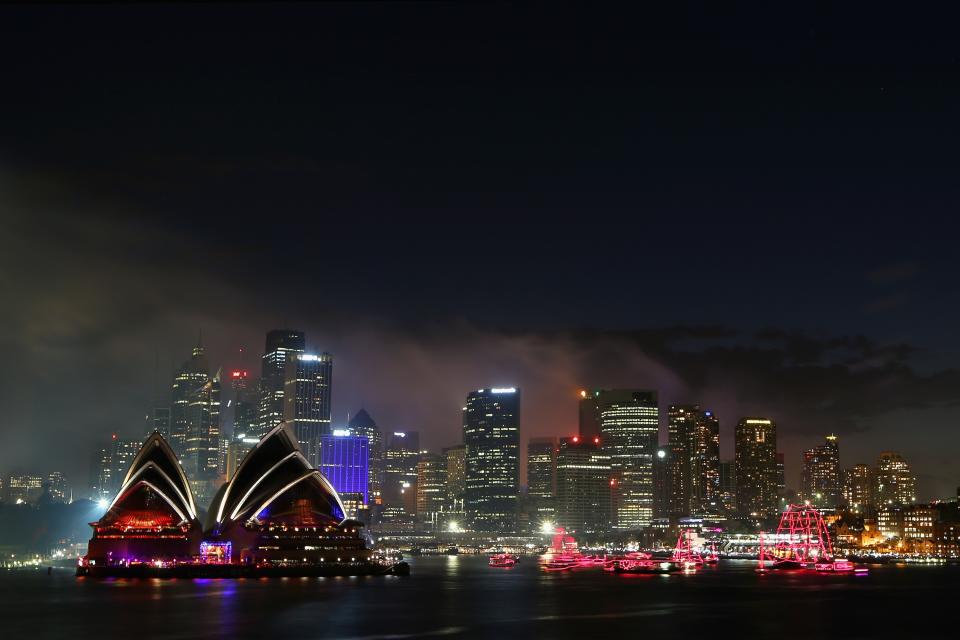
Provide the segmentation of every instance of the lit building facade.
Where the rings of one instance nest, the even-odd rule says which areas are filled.
[[[776,430],[775,422],[769,418],[743,417],[736,426],[735,437],[736,491],[737,509],[742,515],[761,518],[775,515],[779,511]]]
[[[697,413],[692,439],[691,456],[691,514],[703,514],[716,509],[720,502],[719,471],[720,460],[719,419],[713,411],[707,410]]]
[[[3,484],[4,492],[4,502],[11,504],[32,504],[36,503],[43,493],[45,480],[42,476],[30,474],[9,474]]]
[[[364,505],[369,503],[369,442],[365,436],[355,436],[344,430],[319,437],[319,470],[327,478],[338,494],[361,494]]]
[[[560,439],[556,457],[556,523],[572,533],[591,536],[608,533],[611,523],[611,497],[612,493],[610,456],[599,443],[599,437],[587,440],[575,436]]]
[[[197,392],[204,387],[209,380],[209,368],[203,347],[198,344],[192,351],[190,359],[185,362],[176,373],[171,388],[170,425],[169,423],[170,446],[179,460],[183,460],[186,456],[188,445],[193,430],[195,439],[199,435],[199,425],[191,425],[191,404],[196,400]]]
[[[298,442],[303,453],[314,467],[319,466],[320,460],[320,437],[331,434],[331,401],[333,358],[326,353],[320,355],[300,353],[292,354],[287,357],[283,400],[284,404],[283,423]]]
[[[361,409],[349,419],[347,428],[351,435],[367,438],[369,445],[369,463],[367,504],[373,507],[382,503],[382,491],[384,456],[384,448],[383,435],[376,423],[365,409]]]
[[[188,394],[187,415],[188,428],[186,446],[182,459],[182,463],[186,472],[194,483],[200,498],[204,500],[211,498],[211,492],[201,485],[212,486],[221,476],[220,432],[221,428],[221,385],[219,373]]]
[[[840,472],[839,449],[838,437],[832,434],[827,436],[824,445],[803,451],[801,477],[801,498],[816,507],[834,509],[838,508],[842,499]]]
[[[48,474],[44,487],[44,492],[48,500],[55,503],[66,503],[70,502],[70,491],[64,474],[58,471],[55,471]]]
[[[856,513],[870,513],[876,503],[874,493],[875,483],[871,466],[864,464],[857,464],[845,471],[843,475],[843,501],[847,508]]]
[[[878,504],[913,504],[916,500],[916,482],[910,466],[900,454],[895,452],[882,452],[878,458],[875,474],[876,487],[875,492]]]
[[[463,426],[466,466],[465,489],[465,512],[475,530],[508,533],[517,531],[517,521],[520,468],[520,391],[515,388],[489,388],[468,393],[463,413]]]
[[[261,374],[256,437],[262,437],[282,422],[284,418],[284,398],[287,360],[292,355],[305,353],[305,334],[300,331],[285,329],[271,330],[266,334],[265,349],[261,362],[262,369]]]
[[[446,455],[425,452],[420,454],[417,466],[416,500],[417,504],[416,509],[417,518],[427,531],[437,531],[441,522],[441,514],[446,510],[447,502],[447,482],[448,476]]]
[[[600,437],[604,453],[609,456],[614,487],[613,526],[617,529],[626,530],[646,527],[653,520],[654,494],[653,461],[658,447],[659,413],[657,392],[648,390],[615,389],[597,391],[600,414],[601,430]]]
[[[583,389],[579,395],[579,437],[584,439],[591,440],[600,435],[601,423],[599,397],[601,392],[597,390],[588,391]]]
[[[416,514],[417,466],[420,456],[419,433],[415,431],[398,431],[391,434],[385,453],[384,466],[382,521],[387,525],[412,525]]]
[[[465,446],[461,444],[443,449],[447,462],[447,510],[461,514],[464,510],[464,499],[466,487],[466,467]]]
[[[558,442],[556,438],[533,438],[528,442],[527,455],[527,500],[530,522],[535,527],[542,522],[555,522],[556,472],[556,459]]]

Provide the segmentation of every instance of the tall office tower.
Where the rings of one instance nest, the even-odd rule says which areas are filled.
[[[720,461],[719,470],[720,502],[726,511],[734,511],[736,508],[736,478],[735,461]]]
[[[412,521],[412,517],[416,512],[416,499],[417,465],[420,456],[419,435],[415,430],[406,432],[393,432],[385,452],[382,491],[384,505],[383,514],[384,522],[403,522]]]
[[[753,417],[744,417],[738,423],[735,434],[736,488],[737,509],[743,516],[768,517],[778,513],[777,476],[776,425],[772,419]]]
[[[670,496],[670,482],[671,478],[670,469],[670,454],[669,445],[658,447],[654,460],[654,518],[669,518],[671,505]]]
[[[843,501],[847,508],[856,513],[866,513],[871,512],[875,504],[873,471],[867,464],[858,464],[846,470],[843,475]]]
[[[417,520],[429,531],[435,531],[439,529],[441,513],[445,510],[448,473],[447,468],[447,457],[443,455],[426,452],[421,454],[417,465],[416,506]]]
[[[785,454],[781,452],[776,452],[776,489],[778,498],[783,498],[786,494],[785,467]]]
[[[171,389],[170,426],[170,445],[177,457],[183,463],[187,450],[187,442],[190,437],[191,427],[190,422],[190,404],[199,389],[203,387],[209,379],[209,369],[203,347],[198,344],[192,351],[191,358],[183,364],[176,374]]]
[[[266,335],[265,351],[262,357],[262,366],[258,415],[258,431],[257,436],[261,438],[284,420],[284,390],[287,360],[290,355],[302,354],[305,350],[305,334],[300,331],[283,329],[270,331]]]
[[[126,474],[142,444],[140,440],[121,438],[116,434],[112,434],[110,444],[108,461],[110,468],[108,475],[110,479],[108,498],[112,499],[120,488]]]
[[[363,504],[368,504],[369,496],[369,440],[364,436],[351,435],[348,430],[336,430],[333,434],[320,436],[318,440],[319,446],[319,463],[317,467],[330,482],[338,493],[360,494]]]
[[[196,491],[201,500],[212,495],[213,483],[220,477],[221,467],[220,442],[220,422],[221,394],[220,372],[205,381],[201,386],[188,395],[187,414],[188,428],[186,446],[182,461],[185,473],[190,480],[196,484]]]
[[[297,353],[287,357],[283,400],[284,404],[283,422],[298,443],[303,454],[314,467],[319,465],[319,437],[331,434],[331,418],[332,356],[326,353],[319,355]]]
[[[909,465],[899,453],[893,452],[882,452],[878,458],[875,476],[876,486],[875,490],[878,506],[886,504],[910,504],[916,502],[916,481]]]
[[[443,449],[447,459],[447,510],[461,514],[464,510],[464,502],[466,486],[466,469],[465,446],[461,444]]]
[[[720,506],[719,472],[719,420],[712,411],[703,411],[697,415],[692,436],[691,459],[691,513],[703,514]]]
[[[575,436],[560,439],[556,460],[556,523],[569,531],[581,535],[596,535],[608,533],[611,523],[611,472],[610,457],[599,444],[599,438],[587,439]]]
[[[816,507],[835,509],[841,504],[841,489],[838,438],[832,434],[827,437],[824,445],[804,451],[802,456],[801,485],[801,498]]]
[[[220,441],[219,473],[229,479],[239,463],[238,456],[242,457],[251,447],[248,441],[253,440],[254,444],[260,439],[256,436],[259,432],[257,419],[259,402],[258,385],[246,369],[232,369],[226,381],[228,388],[224,391],[226,398],[221,405],[221,417],[222,429]]]
[[[383,435],[373,419],[365,409],[360,409],[348,422],[348,430],[352,435],[366,437],[369,445],[368,505],[380,505],[382,501],[382,490],[384,455]]]
[[[596,390],[591,391],[581,390],[579,404],[579,437],[585,439],[591,440],[596,437],[599,437],[601,427],[600,418],[599,399],[600,391]]]
[[[463,412],[463,427],[466,461],[465,511],[475,530],[508,533],[516,531],[519,505],[520,449],[520,391],[512,387],[483,389],[468,394]]]
[[[692,514],[694,501],[693,494],[693,461],[694,435],[700,411],[699,405],[692,404],[688,405],[669,405],[668,410],[668,422],[669,470],[671,490],[670,512],[672,516],[686,516]]]
[[[159,432],[165,439],[169,441],[171,436],[170,432],[171,428],[171,410],[169,406],[154,407],[148,427],[148,433],[144,434],[147,437],[154,432]]]
[[[656,391],[632,390],[604,390],[597,392],[601,421],[601,443],[605,454],[609,456],[615,491],[612,498],[614,502],[613,526],[617,529],[637,529],[649,525],[653,516],[653,460],[657,450],[659,414],[657,395]]]
[[[70,491],[67,485],[65,477],[60,471],[55,471],[48,474],[44,487],[44,492],[48,501],[56,503],[66,503],[70,501]]]
[[[527,461],[527,495],[530,511],[529,515],[531,524],[535,527],[544,522],[555,522],[556,471],[556,455],[558,443],[556,438],[549,437],[545,438],[533,438],[528,442]]]
[[[111,498],[112,476],[111,453],[112,443],[107,445],[100,447],[95,451],[91,459],[89,479],[90,479],[90,488],[89,497],[92,501],[97,502],[101,500],[107,500]]]

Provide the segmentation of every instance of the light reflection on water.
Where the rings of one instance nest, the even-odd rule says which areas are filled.
[[[689,575],[653,576],[619,576],[597,570],[549,574],[538,569],[535,558],[525,558],[513,569],[488,568],[486,556],[413,557],[411,577],[156,580],[77,580],[67,572],[0,572],[0,608],[6,637],[59,638],[96,634],[101,640],[217,637],[256,638],[268,636],[353,638],[414,637],[428,635],[512,638],[569,637],[590,638],[600,634],[685,636],[708,635],[728,627],[745,636],[812,637],[916,637],[937,632],[937,616],[908,616],[911,611],[953,611],[953,591],[960,574],[960,567],[874,567],[869,576],[791,575],[757,575],[751,562],[730,562]],[[790,622],[792,614],[802,611],[802,625]]]

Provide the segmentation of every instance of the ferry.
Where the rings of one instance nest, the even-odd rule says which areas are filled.
[[[499,553],[491,556],[488,563],[488,566],[502,568],[511,568],[516,565],[517,559],[514,555],[506,553]]]

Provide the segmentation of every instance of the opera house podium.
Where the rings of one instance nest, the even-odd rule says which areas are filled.
[[[373,555],[361,534],[362,523],[345,518],[343,504],[326,478],[310,465],[286,430],[278,425],[246,455],[231,479],[221,487],[207,512],[205,526],[201,527],[190,485],[171,448],[158,432],[150,436],[135,458],[106,514],[94,524],[87,555],[78,561],[78,576],[225,577],[406,574],[407,566]]]

